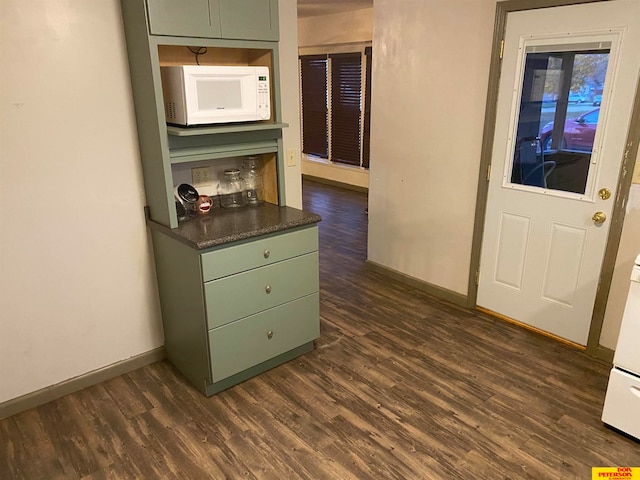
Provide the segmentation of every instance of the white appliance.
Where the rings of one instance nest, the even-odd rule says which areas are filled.
[[[607,389],[602,417],[603,422],[640,440],[640,255],[637,255],[632,272],[630,286],[614,358],[614,366],[611,372]]]
[[[183,66],[161,66],[161,75],[166,118],[167,123],[188,126],[193,125],[214,124],[266,120],[270,119],[270,87],[268,67],[256,66]]]

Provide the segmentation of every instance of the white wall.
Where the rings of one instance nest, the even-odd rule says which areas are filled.
[[[326,15],[307,17],[298,19],[298,46],[303,47],[340,44],[359,42],[368,42],[372,40],[374,8],[367,8],[358,10]]]
[[[301,53],[326,53],[340,47],[341,51],[349,51],[349,44],[361,44],[352,51],[362,50],[362,44],[372,42],[373,30],[373,8],[367,8],[358,10],[326,15],[307,17],[298,19],[298,44]],[[313,159],[302,154],[302,173],[307,175],[365,188],[369,186],[369,171],[362,168],[334,163],[321,159]]]
[[[471,250],[477,185],[496,0],[376,0],[374,9],[371,156],[369,196],[369,260],[416,278],[466,296]]]
[[[0,331],[0,403],[161,347],[163,340],[151,246],[142,211],[145,202],[127,60],[119,0],[33,0],[27,4],[20,0],[1,0],[0,5],[0,98]],[[295,0],[280,0],[281,20],[294,28],[281,27],[281,51],[284,121],[291,125],[285,136],[285,147],[299,152],[298,90]],[[288,204],[295,206],[301,204],[299,164],[286,170]]]
[[[280,34],[280,43],[279,47],[281,83],[283,121],[290,126],[283,130],[283,142],[285,154],[289,156],[293,155],[295,165],[286,167],[285,171],[286,185],[286,205],[302,209],[301,164],[300,154],[301,150],[301,136],[300,107],[297,38],[297,0],[279,0]]]
[[[0,71],[2,99],[0,115],[0,226],[0,402],[46,387],[159,347],[163,342],[152,260],[143,215],[144,197],[119,0],[34,0],[26,4],[20,0],[2,0],[0,13],[2,53]]]

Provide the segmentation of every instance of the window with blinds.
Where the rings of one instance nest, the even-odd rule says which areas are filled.
[[[370,161],[370,129],[371,107],[371,94],[372,64],[372,48],[368,46],[365,50],[366,67],[365,84],[364,119],[362,149],[363,149],[362,158],[362,166],[365,168],[369,168]]]
[[[328,159],[328,143],[327,139],[328,125],[327,92],[327,56],[323,55],[301,56],[302,121],[303,145],[302,149],[304,153]]]
[[[371,48],[367,47],[364,53],[360,52],[323,55],[300,55],[302,106],[302,141],[304,153],[328,159],[332,161],[356,166],[369,167],[369,137],[371,65]],[[363,77],[363,62],[366,57],[365,79]]]
[[[338,162],[360,166],[360,142],[362,91],[362,68],[361,53],[355,54],[340,54],[330,55],[331,61],[331,159]]]

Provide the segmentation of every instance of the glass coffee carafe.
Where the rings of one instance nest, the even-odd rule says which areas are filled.
[[[219,186],[220,203],[223,208],[235,208],[244,206],[246,203],[246,183],[240,175],[240,170],[236,168],[224,170],[224,177]]]
[[[246,186],[246,200],[249,205],[258,205],[264,202],[264,187],[262,163],[261,159],[258,157],[252,156],[245,159],[242,164],[243,176]]]

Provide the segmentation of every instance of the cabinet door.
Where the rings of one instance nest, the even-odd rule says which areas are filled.
[[[154,35],[164,35],[219,38],[221,33],[218,0],[147,0],[150,33]]]
[[[275,41],[279,40],[278,19],[278,5],[277,0],[218,0],[220,9],[221,29],[222,37],[232,39],[260,40]]]

